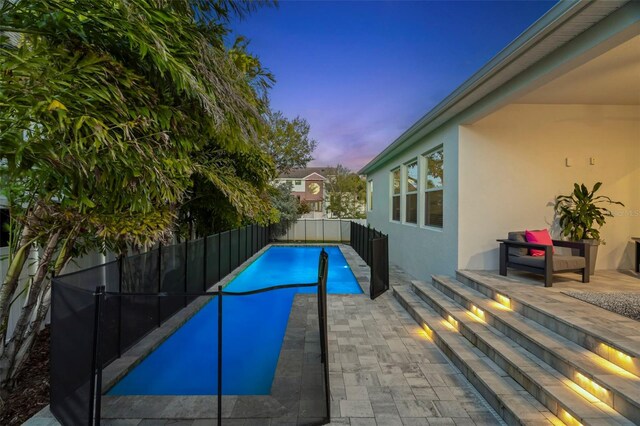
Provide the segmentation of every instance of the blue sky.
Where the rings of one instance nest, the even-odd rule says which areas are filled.
[[[311,136],[319,142],[311,165],[333,165],[340,163],[354,170],[360,168],[547,11],[555,1],[455,1],[443,2],[411,1],[280,1],[278,8],[262,8],[242,20],[233,23],[234,32],[251,40],[249,48],[276,77],[276,83],[270,93],[272,108],[282,111],[288,117],[303,116],[311,124]]]

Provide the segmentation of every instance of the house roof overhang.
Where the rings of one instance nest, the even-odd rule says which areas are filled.
[[[552,8],[453,92],[409,128],[357,173],[366,175],[380,168],[389,160],[416,143],[422,138],[452,119],[466,111],[480,101],[537,63],[613,13],[627,4],[630,0],[590,1],[561,1]],[[640,3],[631,2],[629,6],[634,8],[635,15],[631,19],[640,19]]]

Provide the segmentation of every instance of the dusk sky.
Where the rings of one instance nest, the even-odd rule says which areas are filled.
[[[332,2],[282,1],[277,8],[261,8],[233,26],[238,35],[244,35],[251,41],[249,48],[275,76],[277,81],[270,94],[272,108],[281,111],[290,118],[300,115],[311,124],[311,136],[319,142],[311,165],[320,166],[342,164],[356,171],[370,160],[547,11],[555,2],[544,1],[400,2],[364,1]]]

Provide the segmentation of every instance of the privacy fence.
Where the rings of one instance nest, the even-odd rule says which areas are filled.
[[[253,225],[170,246],[161,246],[144,253],[121,258],[113,262],[54,278],[52,288],[51,333],[51,411],[62,425],[100,424],[103,391],[102,370],[176,315],[190,311],[213,315],[207,330],[215,344],[211,351],[211,364],[218,368],[211,372],[211,381],[217,385],[210,394],[218,396],[214,416],[219,424],[225,424],[221,415],[223,395],[232,395],[225,384],[224,375],[231,357],[226,355],[222,336],[250,336],[252,331],[243,316],[258,304],[269,304],[269,298],[260,296],[302,287],[313,287],[318,309],[316,331],[307,331],[304,344],[305,361],[303,380],[309,382],[316,395],[306,395],[307,400],[314,398],[322,402],[313,405],[321,408],[313,417],[330,421],[328,364],[327,360],[326,287],[328,257],[323,250],[319,263],[318,282],[287,284],[243,293],[223,291],[217,284],[237,267],[272,241],[287,234],[288,224],[265,227]],[[371,297],[375,298],[388,288],[388,270],[387,237],[378,231],[350,221],[339,221],[339,228],[353,247],[371,268]]]
[[[284,222],[280,227],[280,232],[273,236],[277,241],[286,242],[343,242],[348,243],[350,239],[351,224],[365,224],[365,219],[298,219],[300,220],[289,222]]]

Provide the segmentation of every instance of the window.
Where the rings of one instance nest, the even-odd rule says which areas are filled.
[[[425,155],[426,172],[425,177],[425,212],[424,225],[443,228],[443,203],[444,181],[444,157],[443,148],[438,149]]]
[[[406,180],[405,211],[405,222],[408,223],[417,224],[417,214],[418,168],[418,164],[416,160],[406,166]]]
[[[400,199],[401,195],[400,170],[399,168],[391,172],[392,176],[392,220],[396,221],[400,221]]]
[[[302,185],[302,181],[300,180],[295,180],[294,183],[297,187],[298,186]]]
[[[372,181],[368,181],[368,196],[367,200],[368,210],[371,211],[373,210],[373,181],[371,180]]]

